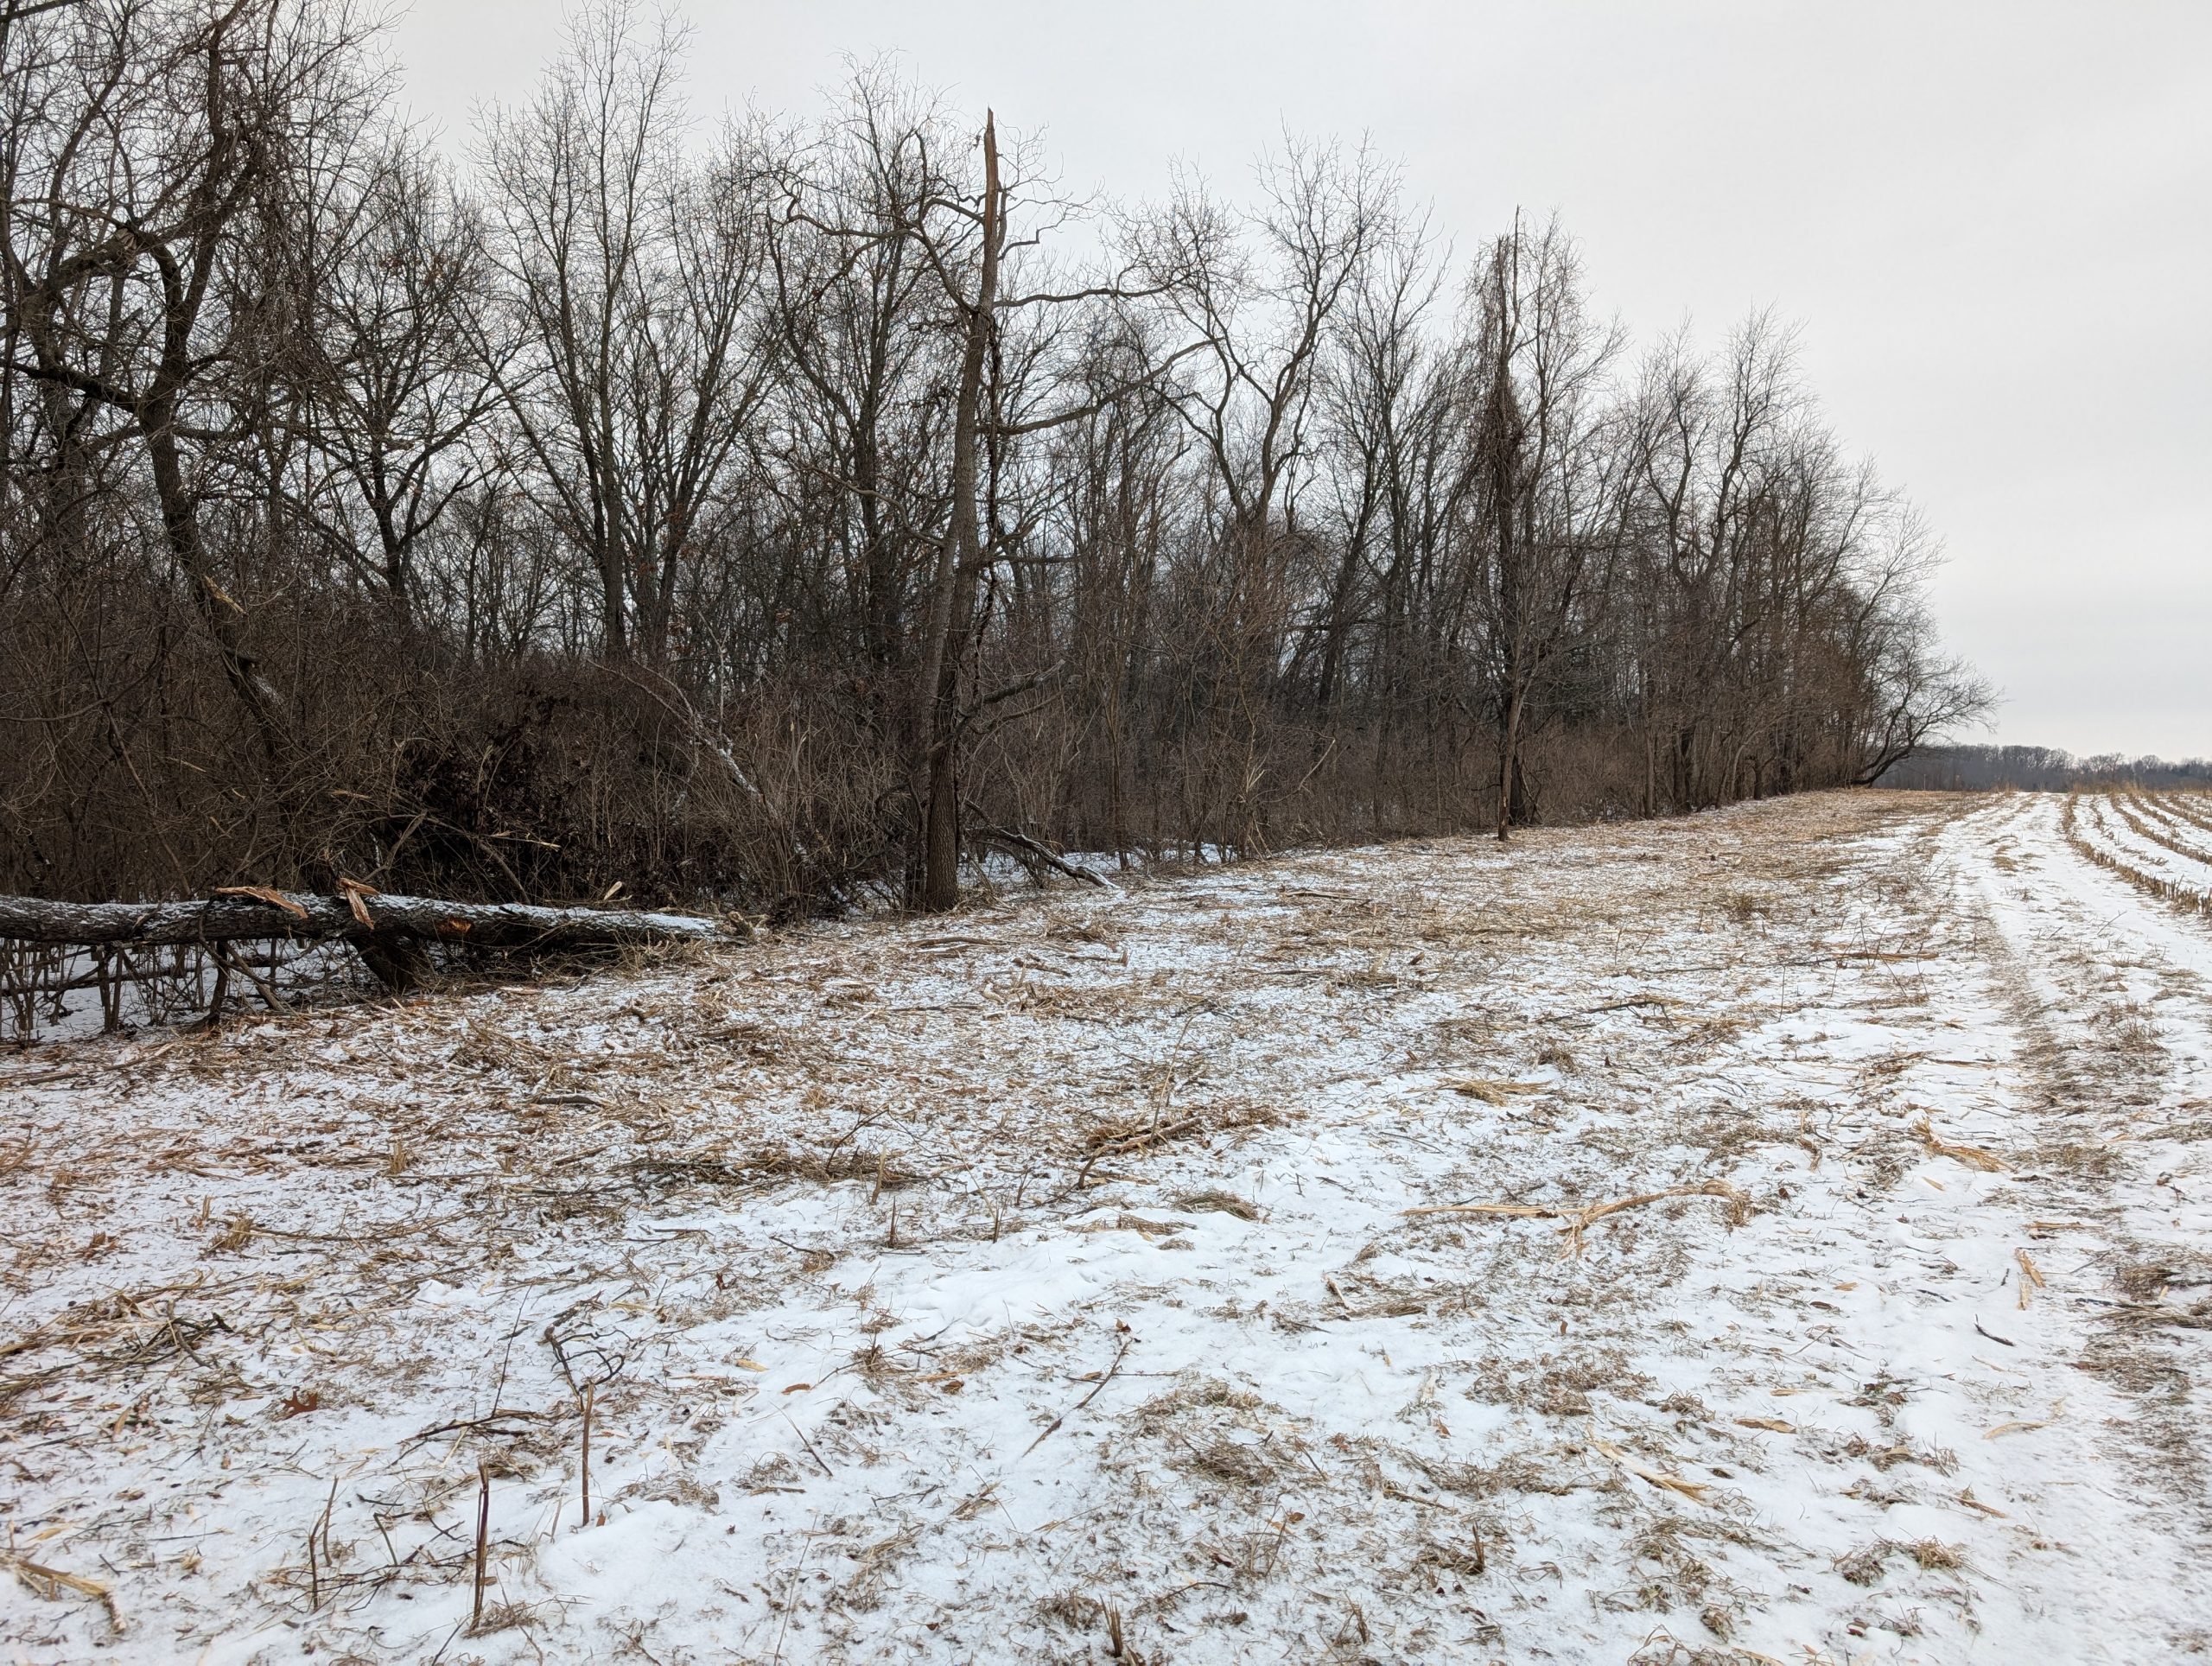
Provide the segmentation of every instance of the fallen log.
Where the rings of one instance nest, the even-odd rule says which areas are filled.
[[[1023,858],[1034,861],[1066,876],[1110,891],[1117,887],[1090,866],[1072,862],[1052,851],[1039,841],[1014,830],[986,823],[970,828],[970,836],[998,844]]]
[[[171,902],[70,903],[23,897],[0,897],[0,941],[82,947],[208,944],[243,938],[343,938],[358,943],[460,943],[499,950],[561,951],[683,941],[719,941],[740,935],[719,921],[698,916],[510,904],[474,904],[382,893],[352,885],[342,896],[283,893],[263,887],[238,887],[207,899]]]

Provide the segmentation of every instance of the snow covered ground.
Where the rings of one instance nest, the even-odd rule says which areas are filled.
[[[22,1661],[963,1661],[2157,1662],[2212,1651],[2212,927],[2084,857],[2056,799],[1866,793],[1783,801],[1676,822],[1394,845],[987,902],[949,919],[823,927],[575,982],[235,1022],[217,1037],[59,1042],[0,1060],[6,1281],[0,1320],[0,1640]]]
[[[2200,896],[2212,890],[2212,831],[2162,809],[2161,800],[2113,794],[2082,796],[2076,802],[2076,831],[2140,874]]]

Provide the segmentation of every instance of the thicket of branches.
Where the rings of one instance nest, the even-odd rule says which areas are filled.
[[[1457,261],[1371,155],[1289,142],[1236,204],[1192,182],[1163,204],[1109,212],[1059,199],[1032,149],[876,70],[817,118],[696,120],[683,103],[681,33],[619,3],[588,10],[532,99],[486,115],[463,166],[401,124],[365,17],[340,0],[0,0],[0,890],[84,898],[335,881],[482,899],[628,895],[813,907],[879,881],[943,906],[979,843],[1174,853],[1706,806],[1747,796],[1865,780],[1985,703],[1980,684],[1938,652],[1919,597],[1932,548],[1922,526],[1821,425],[1783,332],[1754,319],[1712,354],[1672,338],[1635,357],[1589,301],[1573,244],[1557,226],[1519,224]]]

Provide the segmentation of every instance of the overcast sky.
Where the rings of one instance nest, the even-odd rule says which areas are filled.
[[[1371,138],[1465,251],[1523,208],[1560,211],[1581,243],[1592,292],[1643,340],[1688,319],[1709,340],[1757,306],[1802,324],[1806,367],[1839,432],[1925,509],[1949,552],[1934,596],[1946,638],[2004,690],[1997,738],[2094,752],[2212,754],[2212,0],[1786,4],[1623,0],[1618,3],[1323,3],[1307,0],[1128,0],[1098,6],[1001,0],[813,0],[773,4],[691,0],[693,103],[813,111],[848,57],[901,52],[920,79],[1044,139],[1070,185],[1134,200],[1161,193],[1174,163],[1192,164],[1231,196],[1277,133]],[[479,102],[524,94],[563,35],[560,0],[417,0],[393,36],[416,112],[465,140]]]

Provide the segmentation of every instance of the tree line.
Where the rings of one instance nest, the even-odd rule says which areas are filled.
[[[699,116],[686,104],[682,29],[622,0],[588,7],[531,98],[483,113],[462,162],[405,124],[368,14],[342,0],[0,0],[0,890],[78,899],[192,893],[227,884],[376,887],[491,900],[623,896],[791,911],[835,906],[874,886],[942,908],[980,850],[1179,855],[1605,815],[1656,815],[1874,778],[1988,700],[1937,645],[1922,598],[1935,547],[1924,525],[1824,427],[1783,329],[1754,317],[1711,352],[1678,334],[1637,352],[1597,309],[1562,226],[1520,219],[1460,258],[1370,151],[1286,140],[1236,200],[1190,179],[1159,203],[1110,207],[1067,197],[1033,144],[877,67],[814,117]]]
[[[1887,771],[1876,785],[1908,790],[2064,792],[2078,788],[2126,786],[2166,790],[2212,791],[2212,760],[2200,757],[2172,761],[2154,755],[2130,756],[2113,753],[2079,758],[2063,750],[2024,745],[1937,745],[1923,747]]]

